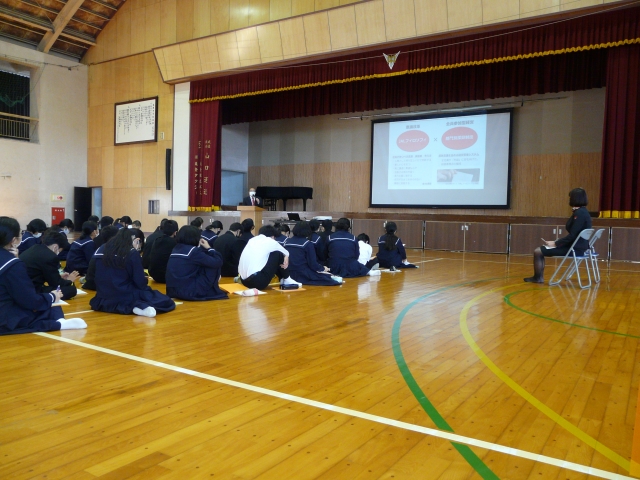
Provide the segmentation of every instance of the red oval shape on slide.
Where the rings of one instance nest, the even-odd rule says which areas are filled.
[[[403,150],[409,152],[415,152],[424,149],[429,143],[429,137],[426,133],[419,130],[410,130],[399,135],[396,141],[398,147]]]
[[[443,145],[449,149],[460,150],[468,148],[475,144],[478,139],[478,135],[476,131],[470,128],[461,126],[453,128],[444,133],[441,140]]]

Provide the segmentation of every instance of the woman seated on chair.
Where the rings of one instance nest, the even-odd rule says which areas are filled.
[[[569,204],[572,208],[572,214],[566,224],[567,236],[553,241],[545,241],[545,245],[535,249],[533,261],[534,267],[534,276],[526,278],[523,281],[535,283],[543,283],[544,279],[545,257],[560,256],[565,256],[569,251],[575,241],[583,230],[592,228],[591,216],[586,208],[588,201],[586,191],[581,188],[575,188],[569,194]],[[574,248],[576,255],[582,255],[588,248],[588,240],[581,238],[576,244]]]
[[[171,298],[158,291],[152,289],[148,286],[139,252],[142,242],[137,234],[137,229],[122,228],[109,242],[105,244],[103,254],[95,253],[96,265],[95,281],[97,293],[95,297],[90,300],[92,310],[128,315],[132,313],[142,316],[155,317],[157,313],[169,312],[175,309],[175,304]]]
[[[329,268],[321,265],[318,262],[313,242],[309,238],[311,235],[311,230],[308,222],[298,221],[293,229],[293,236],[285,240],[284,246],[289,253],[289,271],[291,278],[304,285],[333,286],[342,284],[342,278],[334,276],[329,273]]]
[[[418,268],[408,262],[405,249],[401,239],[396,236],[397,226],[395,222],[386,222],[384,227],[386,234],[379,237],[378,242],[378,252],[377,256],[380,267],[393,269],[400,268]]]

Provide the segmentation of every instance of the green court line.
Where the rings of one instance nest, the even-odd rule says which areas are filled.
[[[426,298],[454,288],[490,281],[503,278],[502,277],[494,278],[463,283],[441,288],[419,297],[407,305],[399,314],[394,323],[392,331],[392,344],[394,356],[399,369],[407,385],[412,392],[419,403],[437,427],[442,430],[455,433],[453,429],[446,421],[430,401],[422,390],[413,376],[407,364],[402,352],[399,335],[403,319],[410,309]],[[477,473],[485,480],[499,480],[498,476],[466,445],[451,442],[454,447]]]
[[[511,300],[511,297],[518,294],[530,291],[540,291],[540,289],[535,288],[531,289],[521,290],[504,295],[504,302],[509,306],[526,314],[539,318],[573,327],[600,332],[600,333],[604,333],[632,338],[640,339],[640,336],[622,333],[609,330],[600,329],[579,324],[565,321],[549,317],[533,312],[527,310],[514,304]]]

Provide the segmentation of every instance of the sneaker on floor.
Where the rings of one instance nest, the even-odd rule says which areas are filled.
[[[133,313],[140,316],[143,316],[151,318],[156,316],[156,311],[153,307],[149,306],[144,309],[137,308],[137,307],[133,309]]]
[[[285,278],[281,279],[280,283],[283,285],[298,285],[298,287],[302,287],[302,283],[296,281],[290,277]]]
[[[368,273],[369,276],[379,276],[381,275],[381,271],[379,270],[370,270]]]

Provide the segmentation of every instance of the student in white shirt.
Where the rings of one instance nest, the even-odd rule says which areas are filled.
[[[258,235],[249,240],[241,255],[238,268],[240,279],[243,285],[249,288],[264,289],[268,286],[275,274],[283,285],[302,285],[290,278],[288,270],[289,252],[274,239],[278,232],[272,225],[264,225],[259,231]]]
[[[367,266],[367,268],[374,270],[380,266],[376,257],[372,257],[372,248],[369,243],[370,243],[370,238],[364,233],[360,233],[357,238],[359,247],[359,256],[358,261],[363,265]]]

